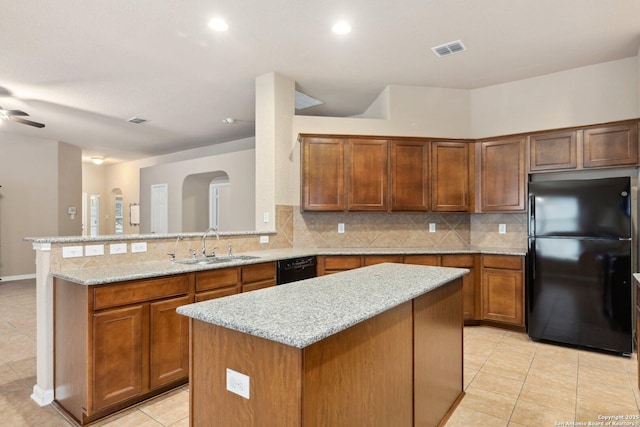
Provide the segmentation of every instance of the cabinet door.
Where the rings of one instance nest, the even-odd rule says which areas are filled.
[[[481,151],[481,212],[507,211],[524,211],[526,195],[525,150],[525,142],[524,138],[486,141],[480,143]]]
[[[302,145],[302,209],[310,211],[341,211],[345,209],[344,139],[340,138],[304,138]]]
[[[426,141],[391,141],[391,211],[428,211],[430,206],[429,173],[429,153],[430,143]]]
[[[577,146],[576,131],[568,131],[566,132],[558,132],[534,135],[529,137],[529,143],[530,159],[529,170],[532,172],[552,170],[557,170],[576,169],[578,165],[577,158]]]
[[[145,393],[148,389],[148,335],[144,335],[148,327],[148,304],[143,304],[130,307],[115,309],[96,314],[93,318],[93,406],[95,411]]]
[[[349,167],[348,199],[347,208],[351,211],[386,211],[388,207],[388,141],[384,140],[362,139],[348,139],[348,150],[347,155]]]
[[[477,281],[475,277],[475,255],[443,255],[441,265],[445,267],[453,267],[469,269],[470,273],[462,277],[463,287],[462,285],[463,308],[464,320],[480,320],[480,296]]]
[[[180,315],[175,311],[177,307],[193,302],[189,296],[185,296],[162,301],[150,303],[150,387],[153,389],[172,382],[188,378],[189,370],[189,324],[188,317]]]
[[[524,315],[523,311],[524,303],[524,284],[523,258],[512,256],[483,256],[482,279],[481,285],[482,289],[482,319],[489,320],[520,326],[524,326]]]
[[[585,129],[583,135],[583,158],[584,168],[590,168],[612,166],[617,166],[634,165],[638,164],[638,128],[636,122],[624,124],[591,128]]]
[[[431,181],[432,193],[431,198],[432,210],[439,212],[466,212],[470,210],[469,159],[470,144],[463,142],[432,142],[431,147],[432,160]]]

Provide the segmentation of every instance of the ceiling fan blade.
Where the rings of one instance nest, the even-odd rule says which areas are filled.
[[[1,107],[0,108],[0,113],[3,113],[4,115],[11,116],[28,116],[30,115],[25,112],[20,110],[6,110]]]
[[[8,119],[16,122],[39,128],[42,128],[46,126],[43,124],[24,119],[12,116],[9,116]]]

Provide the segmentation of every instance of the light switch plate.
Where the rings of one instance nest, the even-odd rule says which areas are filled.
[[[264,212],[263,215],[263,221],[264,223],[268,223],[269,221],[269,212]]]
[[[145,242],[138,242],[134,243],[131,243],[131,253],[147,252],[147,243]]]
[[[62,248],[62,254],[63,258],[69,258],[82,257],[83,255],[83,247],[81,246],[66,246]]]
[[[244,374],[235,371],[231,369],[227,368],[226,371],[226,386],[227,390],[239,395],[247,399],[251,398],[250,397],[250,377]]]
[[[506,234],[506,224],[499,224],[499,231],[498,229],[499,234]]]
[[[429,232],[431,233],[435,233],[436,231],[436,224],[434,223],[429,223]]]
[[[345,233],[345,224],[343,223],[338,223],[338,233]]]
[[[97,256],[104,255],[104,247],[103,243],[98,245],[89,245],[85,246],[85,256]]]
[[[119,243],[117,244],[110,244],[109,247],[109,253],[112,254],[123,254],[127,252],[127,244],[125,243]]]

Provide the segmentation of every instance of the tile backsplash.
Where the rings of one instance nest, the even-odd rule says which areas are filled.
[[[293,208],[294,247],[302,248],[329,247],[394,248],[392,247],[454,248],[477,247],[521,248],[526,247],[527,214],[460,214],[418,213],[310,212],[301,213],[298,207]],[[505,224],[507,231],[503,234],[498,234],[499,224]],[[338,227],[340,223],[344,224],[345,233],[338,233]],[[435,232],[429,232],[430,224],[435,224]]]

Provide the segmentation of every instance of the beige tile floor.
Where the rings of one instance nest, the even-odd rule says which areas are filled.
[[[639,416],[640,393],[637,387],[637,368],[635,356],[630,359],[532,342],[524,334],[486,327],[467,327],[464,332],[465,355],[464,384],[466,395],[446,425],[447,427],[464,426],[566,426],[598,421],[601,416]],[[50,406],[40,408],[30,397],[36,376],[35,341],[35,280],[0,282],[0,425],[13,427],[30,426],[67,426],[71,425]],[[144,426],[188,426],[188,388],[183,387],[166,395],[140,405],[96,424],[101,427]],[[640,426],[639,420],[632,421],[633,425]]]

